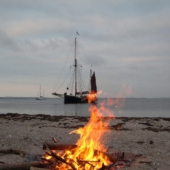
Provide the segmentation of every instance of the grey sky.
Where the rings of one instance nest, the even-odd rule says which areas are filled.
[[[72,54],[70,53],[77,30],[80,35],[78,38],[78,58],[83,66],[84,81],[88,83],[90,66],[93,65],[93,69],[96,73],[98,90],[103,90],[103,97],[115,97],[121,90],[124,85],[131,87],[131,93],[129,97],[170,97],[170,0],[100,0],[96,1],[86,0],[76,0],[72,1],[64,0],[7,0],[0,0],[0,74],[1,82],[0,87],[0,96],[37,96],[39,85],[41,84],[45,92],[45,96],[52,97],[51,93],[54,89],[55,85],[59,86],[60,82],[57,81],[67,57]],[[71,63],[67,63],[64,69],[69,69]],[[63,93],[66,87],[60,89]],[[63,77],[67,74],[63,72]]]

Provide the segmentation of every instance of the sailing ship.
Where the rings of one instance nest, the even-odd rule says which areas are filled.
[[[46,98],[44,96],[44,90],[42,95],[42,93],[41,90],[42,92],[41,88],[41,84],[38,92],[38,98],[37,96],[36,100],[46,100]]]
[[[96,103],[97,99],[96,94],[97,94],[97,90],[96,79],[95,72],[92,72],[92,70],[90,70],[90,89],[88,90],[84,90],[80,87],[82,87],[82,85],[78,85],[78,81],[80,83],[82,83],[82,80],[81,82],[77,79],[79,78],[81,79],[79,75],[78,77],[78,73],[81,73],[78,70],[80,65],[78,63],[76,54],[77,42],[77,38],[75,38],[75,44],[74,42],[75,48],[75,49],[74,66],[74,76],[72,77],[74,90],[73,93],[68,94],[68,92],[63,93],[65,94],[60,94],[56,92],[53,92],[52,94],[59,97],[64,97],[64,104],[69,104],[86,103]],[[68,90],[71,88],[67,87],[66,90]],[[90,100],[88,100],[89,98],[90,96]],[[78,88],[79,86],[79,90]]]

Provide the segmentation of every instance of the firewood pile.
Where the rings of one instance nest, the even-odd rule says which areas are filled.
[[[99,154],[99,153],[103,154],[104,157],[108,157],[111,163],[112,162],[109,166],[105,166],[103,163],[103,166],[99,169],[97,170],[111,170],[111,169],[113,166],[116,170],[116,167],[125,167],[130,166],[130,163],[134,160],[125,157],[125,153],[123,152],[113,152],[115,153],[109,152],[103,152],[95,150],[95,154]],[[68,160],[70,161],[65,160],[60,157],[56,155],[54,151],[61,150],[68,150],[73,149],[73,150],[78,146],[74,145],[69,145],[59,144],[47,143],[43,145],[43,149],[46,150],[47,150],[47,154],[53,157],[55,160],[56,161],[55,164],[60,164],[61,162],[67,164],[74,170],[76,170],[76,168],[70,163],[75,161],[71,160]],[[93,165],[94,161],[86,160],[78,160],[77,162],[80,164],[82,164],[82,166],[86,164],[91,164],[90,170],[91,169],[95,169],[95,166]],[[134,155],[132,153],[131,158],[137,157],[142,155]],[[97,160],[96,161],[97,163]]]
[[[63,144],[53,143],[44,143],[43,148],[45,150],[45,154],[43,155],[32,155],[32,159],[34,156],[34,160],[30,160],[29,162],[25,163],[7,164],[4,162],[0,162],[0,170],[52,170],[59,170],[60,168],[60,164],[65,164],[68,170],[77,170],[76,166],[74,165],[78,164],[79,167],[83,167],[80,169],[85,170],[85,165],[88,164],[90,168],[88,169],[93,170],[110,170],[114,169],[114,170],[126,167],[129,167],[131,163],[132,162],[137,158],[141,156],[141,154],[137,154],[121,152],[104,152],[96,150],[95,150],[94,154],[102,154],[103,156],[108,158],[111,163],[109,165],[105,165],[104,162],[101,167],[97,169],[96,168],[95,166],[98,161],[99,160],[93,161],[95,160],[85,160],[77,159],[76,161],[66,157],[59,156],[58,151],[70,150],[74,151],[74,149],[78,146],[74,145]],[[8,149],[6,150],[0,150],[0,156],[4,154],[13,154],[18,155],[24,157],[22,158],[28,157],[29,153],[24,152],[19,150]],[[47,158],[47,156],[50,156],[50,159]]]

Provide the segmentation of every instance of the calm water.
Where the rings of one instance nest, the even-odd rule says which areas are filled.
[[[40,101],[33,98],[0,98],[0,114],[9,113],[31,114],[42,114],[55,115],[76,116],[88,116],[90,115],[89,108],[90,104],[72,104],[64,105],[62,100],[61,99],[53,98],[49,98],[46,100],[42,100]],[[123,106],[121,110],[117,110],[114,106],[110,106],[106,108],[115,113],[113,114],[118,117],[120,116],[131,117],[170,117],[170,99],[164,98],[149,99],[139,98],[129,98],[124,101],[124,102]],[[103,99],[99,99],[99,103],[105,100]]]

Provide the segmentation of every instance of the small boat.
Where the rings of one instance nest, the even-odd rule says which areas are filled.
[[[95,103],[97,100],[96,93],[97,95],[97,90],[96,79],[95,72],[92,72],[92,70],[90,70],[90,88],[89,90],[85,90],[81,87],[83,87],[82,79],[80,75],[80,68],[83,67],[79,64],[78,63],[76,53],[77,42],[77,38],[75,38],[75,44],[74,42],[75,48],[74,65],[73,64],[74,72],[73,70],[74,74],[72,77],[72,82],[71,84],[73,88],[67,87],[65,92],[63,94],[55,92],[51,93],[54,95],[59,97],[63,97],[64,99],[64,104],[69,104],[86,103]],[[68,95],[68,90],[72,90],[71,91]],[[90,101],[89,99],[90,96]]]
[[[44,90],[43,92],[43,96],[41,90],[41,84],[38,92],[38,98],[37,96],[36,100],[46,100],[46,98],[44,96]]]

